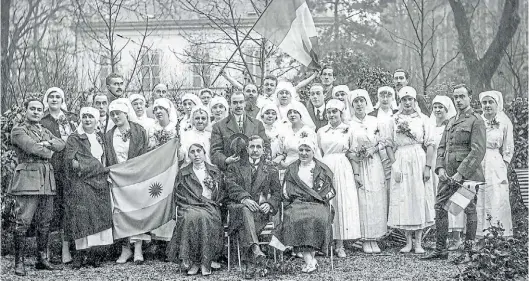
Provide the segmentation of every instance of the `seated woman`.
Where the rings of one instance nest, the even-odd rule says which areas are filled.
[[[333,218],[329,202],[336,194],[332,182],[333,174],[325,164],[313,157],[318,149],[315,143],[308,138],[301,138],[298,144],[299,159],[287,167],[283,189],[284,203],[283,220],[278,229],[279,239],[287,246],[293,247],[294,251],[302,253],[305,263],[302,272],[310,273],[317,270],[317,261],[314,256],[316,251],[327,253],[329,244],[332,240],[331,226]]]
[[[211,275],[211,263],[216,259],[223,249],[223,229],[220,210],[220,203],[223,197],[224,186],[223,175],[218,169],[205,161],[205,152],[204,145],[196,143],[189,146],[188,155],[192,162],[180,170],[175,181],[174,191],[177,208],[177,222],[167,252],[168,258],[172,261],[181,260],[183,268],[187,269],[187,275],[196,275],[200,269],[204,276]]]
[[[70,184],[64,190],[65,208],[65,229],[67,236],[74,240],[77,251],[74,259],[73,268],[79,269],[83,264],[89,252],[89,263],[96,267],[100,265],[99,254],[93,250],[87,251],[90,247],[113,244],[111,199],[108,179],[108,169],[104,165],[104,135],[100,132],[96,132],[98,121],[99,111],[91,107],[83,107],[80,111],[81,123],[76,132],[68,137],[65,153],[65,166]]]

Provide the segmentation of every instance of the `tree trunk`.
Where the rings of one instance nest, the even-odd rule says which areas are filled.
[[[454,21],[458,34],[459,48],[464,57],[465,64],[470,78],[470,85],[476,95],[485,90],[491,90],[491,80],[498,67],[505,52],[515,34],[520,22],[520,17],[518,13],[519,5],[519,0],[505,0],[503,10],[498,28],[491,43],[482,58],[479,58],[476,52],[470,29],[470,22],[461,0],[448,0],[454,15]]]
[[[0,68],[1,76],[0,80],[1,88],[0,96],[1,94],[1,112],[3,113],[9,109],[11,104],[11,99],[9,98],[8,91],[9,72],[10,68],[11,60],[8,56],[9,37],[10,19],[10,12],[11,0],[2,0],[0,10],[1,32],[1,51],[0,55],[1,59]]]

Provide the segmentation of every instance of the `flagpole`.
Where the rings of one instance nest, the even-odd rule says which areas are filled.
[[[264,14],[268,8],[272,3],[275,0],[271,0],[269,4],[268,4],[255,22],[250,29],[237,46],[237,48],[232,54],[228,60],[223,66],[215,78],[210,85],[214,85],[214,84],[221,74],[227,65],[238,51],[240,51],[240,47],[242,44],[247,38],[253,29],[259,21]]]

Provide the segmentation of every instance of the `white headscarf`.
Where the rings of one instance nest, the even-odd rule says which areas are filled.
[[[398,109],[398,106],[396,102],[396,97],[395,90],[391,87],[387,86],[383,86],[383,87],[378,88],[377,94],[378,96],[383,92],[389,92],[392,94],[393,98],[392,102],[391,103],[391,108],[394,110]],[[379,108],[380,106],[380,96],[379,98],[374,108]]]
[[[205,89],[201,89],[198,94],[199,97],[201,97],[202,93],[205,92],[209,92],[211,96],[212,95],[213,97],[213,92],[212,90],[208,88],[203,88]]]
[[[110,103],[108,109],[109,113],[115,110],[118,110],[126,113],[130,122],[133,122],[138,123],[138,119],[137,117],[130,101],[128,98],[118,98]]]
[[[352,105],[355,98],[362,97],[364,98],[366,102],[365,113],[368,114],[374,110],[370,97],[367,91],[363,89],[358,89],[351,91],[351,94],[350,94],[348,103],[351,104],[351,116],[355,116],[354,108]]]
[[[489,90],[491,91],[486,91],[479,94],[479,99],[481,103],[485,97],[490,97],[496,101],[497,105],[497,109],[496,116],[506,118],[510,120],[504,111],[504,105],[503,96],[501,92],[493,90]]]
[[[345,110],[345,103],[337,99],[333,98],[334,99],[330,99],[326,104],[326,109],[333,108],[337,109],[342,112]]]
[[[67,108],[65,97],[63,90],[57,87],[50,87],[46,92],[43,99],[44,110],[45,110],[49,109],[48,98],[49,95],[54,92],[59,93],[62,99],[61,107],[60,108],[64,111],[68,111]]]
[[[218,104],[222,104],[226,109],[226,110],[223,117],[221,118],[224,118],[228,116],[229,114],[229,106],[228,102],[225,97],[220,96],[216,96],[212,98],[209,104],[209,108],[210,112],[212,112],[212,108],[216,105]]]
[[[447,120],[451,118],[457,114],[455,107],[450,97],[441,95],[437,95],[432,101],[432,105],[436,104],[434,103],[439,103],[443,105],[447,110],[446,119]],[[435,113],[432,112],[430,116],[431,121],[432,120],[436,120],[436,118]]]
[[[181,99],[182,103],[186,100],[191,100],[195,105],[196,106],[203,105],[202,101],[201,100],[197,95],[191,93],[187,93],[183,95]]]
[[[336,93],[341,91],[346,93],[346,96],[350,94],[350,90],[347,85],[336,85],[338,86],[334,86],[332,90],[332,97],[335,98],[336,98],[335,95]]]
[[[288,116],[288,111],[293,110],[297,111],[300,115],[301,117],[301,121],[306,125],[313,129],[317,128],[316,127],[312,119],[305,106],[301,103],[293,100],[288,106],[287,104],[287,114]],[[290,123],[287,116],[285,116],[282,121],[284,122],[282,123],[286,123],[290,124]],[[278,118],[280,117],[279,115]]]
[[[207,116],[207,122],[206,127],[209,125],[210,121],[210,113],[207,107],[203,105],[198,105],[200,106],[196,106],[191,110],[190,117],[190,122],[192,127],[195,128],[193,124],[193,117],[195,113],[199,111],[203,111],[206,112]]]
[[[161,107],[167,110],[169,117],[169,121],[172,122],[177,122],[178,120],[177,113],[176,109],[174,105],[169,99],[165,98],[158,98],[160,99],[156,99],[153,103],[153,111],[155,107]]]
[[[303,138],[299,138],[298,142],[297,147],[298,148],[303,145],[308,145],[306,146],[310,147],[314,154],[314,158],[320,161],[322,161],[321,152],[317,144],[309,137],[305,137]]]
[[[285,81],[280,81],[277,86],[275,92],[274,96],[276,97],[276,103],[279,107],[280,105],[278,95],[280,92],[285,90],[289,92],[291,95],[291,102],[296,101],[298,101],[299,98],[296,90],[292,83]]]
[[[85,134],[85,132],[82,126],[82,117],[84,114],[88,114],[92,115],[95,119],[97,125],[97,121],[99,116],[99,110],[95,108],[91,107],[82,107],[80,110],[80,114],[79,114],[81,121],[77,127],[76,131],[77,131],[78,134]]]
[[[256,117],[256,119],[264,123],[263,117],[262,117],[267,110],[273,110],[276,112],[277,118],[274,124],[278,122],[280,118],[280,115],[279,110],[275,104],[271,103],[267,103],[263,105],[259,111]]]
[[[406,87],[402,87],[398,93],[398,96],[400,100],[404,97],[407,96],[409,96],[415,99],[415,103],[413,105],[413,109],[417,112],[422,114],[420,110],[421,109],[418,109],[417,97],[417,93],[415,89],[413,87],[409,86],[404,86]],[[401,102],[399,106],[399,112],[402,112],[403,107]]]
[[[131,94],[129,97],[129,99],[131,103],[136,100],[139,99],[143,100],[145,104],[146,100],[146,99],[143,95],[139,94]]]

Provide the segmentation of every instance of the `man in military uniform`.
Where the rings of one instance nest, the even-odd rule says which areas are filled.
[[[18,163],[10,186],[7,193],[15,197],[15,227],[14,236],[15,258],[15,274],[23,276],[26,274],[24,264],[25,235],[34,217],[38,216],[35,220],[37,232],[37,261],[35,265],[37,269],[54,270],[53,266],[49,263],[46,253],[48,241],[50,224],[53,214],[53,198],[56,193],[56,189],[53,168],[49,161],[54,153],[63,150],[65,146],[65,141],[56,137],[48,130],[41,126],[40,122],[43,116],[43,103],[36,99],[30,99],[25,104],[26,112],[25,121],[21,124],[14,127],[11,133],[11,140],[18,158]]]
[[[459,113],[450,119],[446,127],[439,145],[435,170],[439,177],[439,184],[435,207],[436,213],[436,249],[431,253],[421,258],[426,260],[435,259],[448,259],[446,244],[448,229],[448,212],[444,208],[448,200],[457,190],[457,186],[450,184],[451,180],[460,183],[464,180],[483,182],[485,181],[481,164],[485,154],[486,146],[486,130],[483,118],[474,112],[470,105],[472,94],[471,90],[465,85],[458,85],[454,90],[453,98]],[[465,252],[462,256],[456,259],[456,263],[469,261],[469,253],[472,249],[472,245],[476,235],[477,222],[476,203],[475,197],[465,209],[467,221],[466,225]]]

